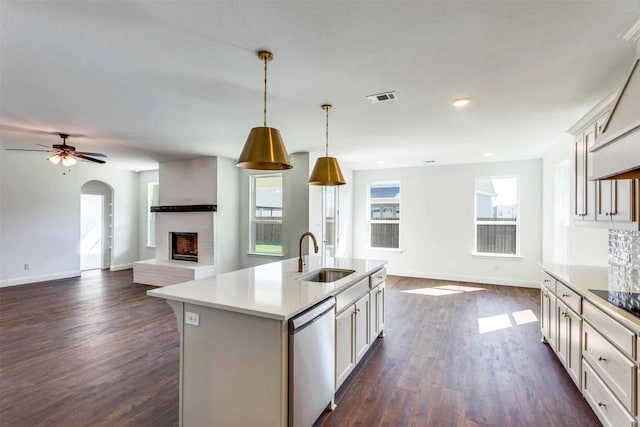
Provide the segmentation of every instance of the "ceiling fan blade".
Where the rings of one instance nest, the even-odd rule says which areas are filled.
[[[107,158],[108,156],[102,153],[88,152],[83,152],[75,151],[75,154],[81,154],[87,156],[98,157],[102,157]]]
[[[51,151],[52,147],[41,144],[35,144],[38,146],[50,149]]]
[[[106,161],[86,156],[84,154],[77,152],[75,152],[71,154],[71,155],[80,159],[93,162],[102,164],[106,163]]]
[[[54,153],[57,151],[50,150],[32,149],[19,149],[7,148],[4,150],[13,151],[21,151],[40,152],[49,152]]]

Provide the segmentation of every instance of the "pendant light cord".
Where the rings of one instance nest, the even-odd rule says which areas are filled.
[[[324,157],[328,157],[328,145],[329,131],[328,118],[329,112],[329,108],[327,108],[325,109],[326,113],[326,156]]]
[[[268,60],[266,56],[264,59],[264,105],[263,114],[264,120],[263,118],[265,128],[267,126],[266,121],[267,107],[267,64]]]

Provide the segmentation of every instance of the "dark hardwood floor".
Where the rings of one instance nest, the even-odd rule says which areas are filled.
[[[378,339],[359,369],[350,377],[337,394],[338,408],[315,424],[326,426],[455,426],[459,425],[524,426],[595,426],[600,424],[548,346],[540,343],[539,322],[526,323],[529,309],[538,318],[540,294],[537,290],[396,277],[390,276],[387,283],[386,338]],[[0,289],[0,426],[177,426],[178,404],[178,334],[173,312],[163,300],[145,296],[148,286],[133,284],[131,270],[118,272],[89,272],[77,278]],[[438,287],[451,285],[479,288],[469,292]],[[501,326],[511,326],[488,332]]]
[[[83,273],[83,277],[0,289],[0,425],[9,427],[58,426],[177,426],[178,406],[179,337],[174,314],[164,300],[146,296],[145,292],[152,287],[132,283],[132,271],[127,270],[118,272],[94,271]]]

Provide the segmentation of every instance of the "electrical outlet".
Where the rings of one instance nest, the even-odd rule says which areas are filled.
[[[197,313],[189,312],[185,312],[185,323],[189,325],[198,326],[199,326],[199,314]]]
[[[26,263],[24,265],[24,270],[26,271],[30,270],[30,264]]]

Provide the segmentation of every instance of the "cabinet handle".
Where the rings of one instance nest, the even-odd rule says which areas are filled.
[[[571,296],[567,294],[563,294],[562,295],[561,294],[562,298],[566,298]]]
[[[360,311],[360,309],[356,308],[355,310],[355,314],[358,314]]]
[[[549,283],[547,282],[551,282],[551,280],[550,279],[546,279],[545,277],[544,282]]]
[[[605,215],[608,216],[612,214],[610,212],[606,212]]]
[[[601,356],[598,358],[598,361],[606,361],[606,358],[605,358]]]
[[[601,407],[605,407],[605,409],[607,405],[606,404],[602,402],[598,402],[598,406]]]

